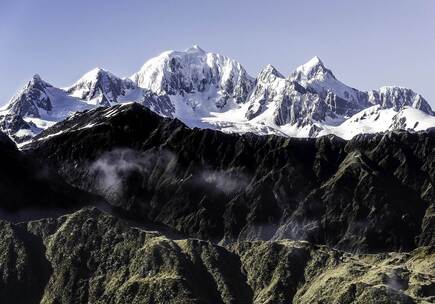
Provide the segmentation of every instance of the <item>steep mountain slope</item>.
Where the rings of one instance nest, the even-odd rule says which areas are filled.
[[[435,255],[433,248],[420,248],[410,253],[398,253],[371,255],[355,255],[303,242],[282,241],[270,242],[240,242],[227,247],[221,247],[208,242],[192,239],[171,240],[156,232],[140,230],[94,209],[84,209],[71,215],[14,225],[0,220],[0,238],[0,266],[4,275],[0,277],[0,298],[9,303],[159,303],[397,303],[430,303],[434,301]]]
[[[76,210],[83,206],[93,204],[104,200],[95,196],[79,190],[64,182],[61,177],[42,163],[35,161],[33,157],[24,156],[16,147],[14,143],[4,134],[0,132],[0,204],[0,216],[3,218],[8,218],[13,220],[26,219],[37,217],[43,214],[55,214],[62,210]]]
[[[163,118],[135,103],[104,109],[97,109],[78,114],[44,132],[24,148],[29,155],[42,159],[73,185],[105,196],[111,204],[120,208],[132,217],[161,223],[192,236],[224,243],[242,240],[291,238],[308,240],[312,242],[357,251],[409,250],[422,245],[433,245],[435,241],[434,221],[435,135],[433,131],[416,133],[396,132],[369,136],[362,134],[347,142],[332,136],[315,139],[291,139],[282,137],[226,134],[212,130],[190,129],[177,120]]]
[[[346,102],[347,105],[343,104],[337,106],[337,111],[345,114],[349,114],[347,111],[354,109],[360,109],[367,106],[367,98],[366,94],[348,86],[339,81],[329,69],[325,67],[325,66],[319,57],[314,57],[304,64],[298,67],[288,78],[292,81],[296,81],[306,88],[318,93],[322,97],[326,99],[328,95],[333,94],[335,98]]]

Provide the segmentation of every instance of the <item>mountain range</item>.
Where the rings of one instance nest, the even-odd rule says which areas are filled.
[[[415,132],[429,126],[434,114],[422,97],[406,89],[386,88],[370,92],[361,92],[341,84],[317,57],[286,78],[270,65],[255,79],[249,77],[240,65],[222,56],[206,53],[196,47],[184,52],[167,52],[148,63],[132,78],[122,79],[102,69],[94,69],[72,86],[64,89],[55,88],[37,76],[2,110],[3,134],[0,130],[0,300],[9,303],[331,303],[435,303],[435,128]],[[326,132],[340,130],[352,138],[347,140]],[[357,134],[374,132],[377,128],[386,132],[371,134]]]
[[[235,60],[194,47],[184,51],[167,51],[148,61],[130,78],[121,78],[101,68],[93,69],[69,87],[59,89],[37,75],[0,110],[0,297],[6,303],[330,303],[435,303],[435,134],[435,114],[426,100],[410,89],[390,86],[366,92],[344,85],[317,56],[285,76],[269,64],[254,78]]]
[[[433,303],[435,299],[435,152],[435,129],[413,132],[398,130],[377,134],[360,134],[347,141],[331,134],[315,138],[292,138],[271,135],[229,134],[210,129],[190,128],[176,118],[163,117],[137,102],[83,110],[43,131],[18,149],[8,136],[0,134],[0,196],[2,200],[0,211],[0,298],[9,303],[296,303]]]
[[[101,68],[97,68],[87,73],[74,84],[66,88],[57,88],[35,75],[0,111],[0,129],[18,143],[27,142],[44,130],[78,112],[99,107],[109,107],[120,103],[137,102],[164,117],[177,118],[190,127],[214,129],[229,133],[252,133],[260,135],[272,134],[290,137],[319,137],[330,133],[348,140],[358,134],[382,132],[401,129],[414,131],[423,130],[435,126],[435,114],[426,100],[419,94],[410,89],[394,86],[388,86],[365,92],[348,86],[338,80],[319,58],[315,57],[299,67],[287,77],[269,64],[255,78],[250,76],[240,63],[225,56],[204,51],[196,45],[184,51],[167,51],[147,61],[138,72],[127,78],[121,78]]]

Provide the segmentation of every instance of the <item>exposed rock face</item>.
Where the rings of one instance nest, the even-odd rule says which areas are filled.
[[[126,222],[122,222],[95,209],[84,209],[72,214],[56,218],[16,224],[0,221],[0,294],[2,301],[10,303],[293,303],[431,303],[435,298],[435,254],[433,248],[425,247],[410,252],[372,255],[354,255],[303,242],[293,241],[259,242],[240,242],[224,248],[205,241],[190,239],[171,240],[158,233],[130,227]]]
[[[34,75],[32,79],[28,82],[26,86],[11,99],[4,109],[0,110],[0,130],[10,136],[17,143],[26,141],[32,138],[42,130],[32,123],[24,121],[23,117],[40,118],[43,111],[48,112],[52,110],[53,106],[50,95],[47,91],[55,89],[51,85],[42,80],[39,75]]]
[[[245,116],[248,120],[259,121],[265,124],[270,124],[271,120],[277,126],[292,126],[294,131],[290,132],[284,128],[283,132],[295,137],[316,137],[323,134],[333,133],[348,138],[353,137],[346,134],[346,128],[351,130],[356,129],[356,133],[361,133],[361,126],[357,123],[349,123],[355,115],[362,114],[374,105],[379,105],[379,110],[391,109],[411,119],[414,115],[401,112],[407,108],[417,109],[428,115],[430,121],[434,113],[426,100],[420,95],[409,89],[392,86],[366,92],[352,88],[339,81],[317,56],[299,67],[287,79],[272,66],[268,65],[261,71],[257,77],[256,83],[247,101],[249,106]],[[396,122],[389,117],[384,124],[379,124],[379,130],[416,129],[419,126],[408,126]],[[341,123],[348,125],[340,131],[328,128]],[[369,130],[374,127],[369,125],[363,128]],[[305,126],[309,131],[303,131]]]
[[[48,88],[52,88],[52,86],[41,79],[39,75],[34,75],[31,81],[29,81],[25,88],[15,96],[12,99],[9,103],[10,108],[6,108],[16,115],[22,116],[41,117],[38,109],[42,109],[46,111],[52,111],[52,104],[49,96],[46,91]]]
[[[313,120],[324,120],[328,113],[325,105],[319,95],[311,93],[299,84],[284,78],[274,67],[269,65],[264,68],[257,77],[256,85],[248,100],[249,105],[248,110],[245,115],[247,119],[251,120],[262,116],[267,117],[272,117],[276,125],[295,124],[302,126],[312,124]]]
[[[367,105],[367,94],[350,87],[339,81],[332,72],[332,71],[325,67],[324,63],[318,57],[314,57],[304,64],[300,66],[290,75],[289,79],[297,82],[306,88],[319,94],[321,97],[326,99],[328,95],[332,95],[337,99],[342,100],[342,105],[341,112],[350,111],[363,108]]]
[[[384,109],[388,108],[392,108],[397,111],[401,109],[405,106],[409,106],[420,110],[428,114],[433,115],[433,111],[427,101],[420,95],[416,93],[409,89],[405,88],[390,86],[380,88],[378,91],[368,91],[368,99],[371,104],[379,104]]]
[[[433,131],[416,133],[394,132],[369,136],[361,135],[348,142],[335,137],[324,137],[317,139],[291,139],[273,136],[233,135],[210,130],[190,129],[177,120],[164,119],[135,103],[106,109],[98,109],[79,114],[43,133],[31,144],[25,148],[29,154],[42,159],[72,184],[89,191],[103,195],[113,204],[138,219],[159,222],[194,237],[227,243],[241,240],[300,239],[348,250],[374,252],[394,250],[411,250],[419,246],[434,245],[435,228],[433,215],[435,196],[433,185],[435,174],[435,135]]]
[[[32,138],[42,130],[38,128],[31,122],[27,122],[20,116],[16,114],[8,114],[4,115],[0,115],[0,130],[9,135],[14,141],[18,143],[30,140]]]

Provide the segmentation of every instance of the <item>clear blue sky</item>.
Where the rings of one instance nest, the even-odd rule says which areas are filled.
[[[183,50],[194,44],[199,44],[203,49],[224,54],[240,61],[254,77],[262,67],[269,63],[277,67],[286,76],[297,66],[317,54],[332,69],[338,78],[349,85],[365,90],[391,84],[409,87],[420,93],[435,106],[435,0],[366,0],[362,1],[336,0],[299,1],[251,0],[247,1],[225,0],[216,1],[196,0],[165,1],[113,0],[98,1],[94,0],[0,0],[0,104],[5,103],[35,73],[39,73],[43,79],[57,86],[66,86],[72,83],[87,71],[97,66],[105,68],[120,76],[128,76],[137,71],[146,60],[168,49]]]

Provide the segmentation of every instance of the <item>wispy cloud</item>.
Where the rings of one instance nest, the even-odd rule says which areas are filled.
[[[90,172],[95,178],[95,188],[103,196],[112,201],[113,199],[117,200],[123,197],[124,193],[125,184],[128,180],[128,177],[135,173],[138,173],[142,176],[148,176],[156,165],[160,164],[167,167],[177,159],[174,154],[166,150],[160,151],[151,150],[143,152],[130,149],[117,149],[109,152],[105,153],[96,161],[90,166]]]

